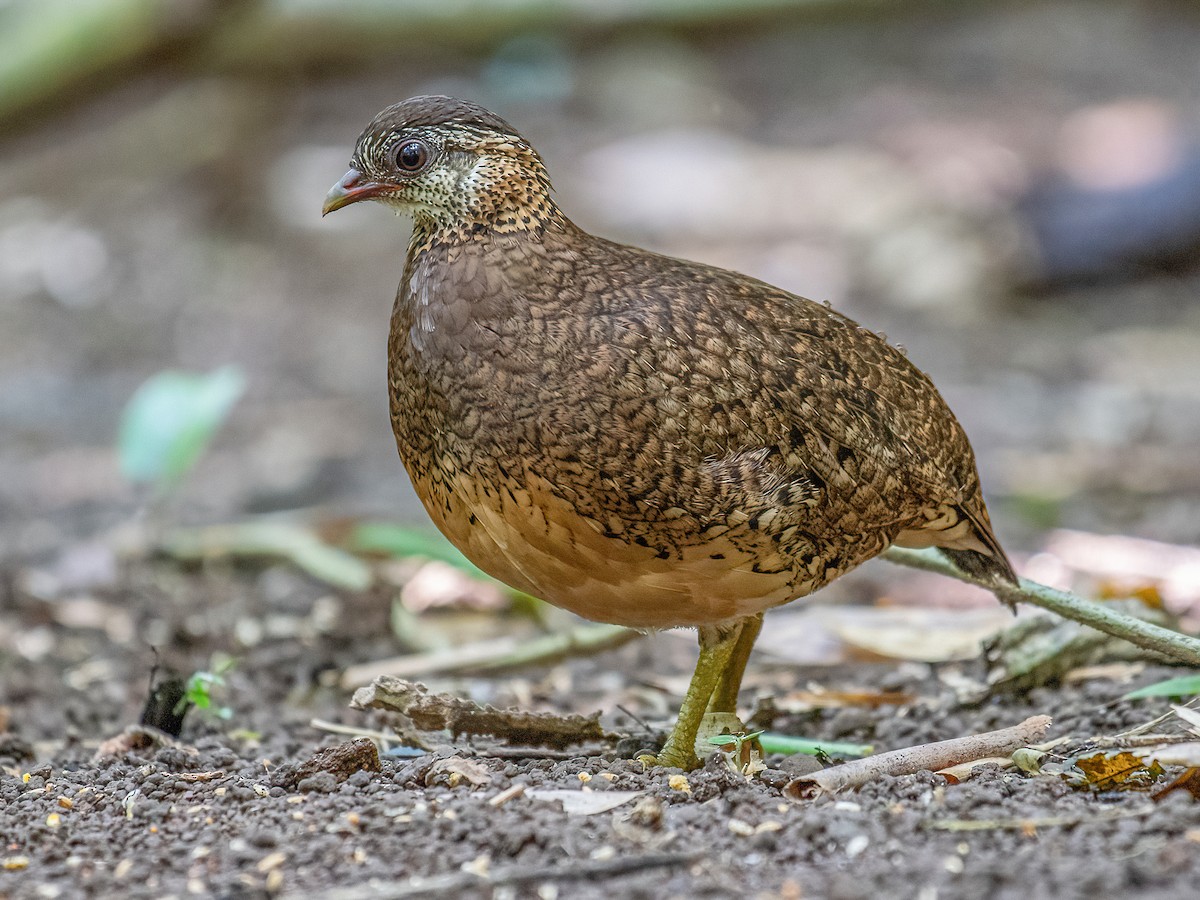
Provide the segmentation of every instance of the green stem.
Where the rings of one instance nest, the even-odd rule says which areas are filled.
[[[800,754],[815,756],[823,753],[833,757],[862,757],[871,755],[874,751],[874,746],[858,744],[817,740],[767,732],[759,736],[758,740],[764,754],[778,753],[787,755]]]
[[[1020,586],[995,585],[965,574],[935,550],[915,550],[892,547],[882,557],[894,563],[949,576],[986,589],[1008,604],[1026,603],[1046,609],[1064,618],[1073,620],[1148,650],[1152,650],[1191,665],[1200,665],[1200,639],[1175,631],[1108,609],[1103,605],[1064,591],[1025,579],[1020,579]]]

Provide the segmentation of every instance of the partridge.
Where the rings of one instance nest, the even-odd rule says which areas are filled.
[[[652,253],[589,234],[568,219],[553,199],[549,175],[537,151],[505,120],[476,104],[443,96],[419,96],[380,111],[357,139],[350,170],[329,190],[322,214],[371,198],[412,216],[414,225],[391,318],[388,383],[392,426],[401,458],[423,504],[438,528],[478,567],[507,584],[592,620],[645,629],[697,627],[701,653],[675,725],[656,761],[686,769],[696,766],[695,740],[705,715],[733,715],[744,668],[767,609],[809,594],[891,546],[936,547],[961,569],[986,581],[1015,583],[1016,577],[991,528],[970,443],[930,379],[882,337],[828,307],[735,272]]]

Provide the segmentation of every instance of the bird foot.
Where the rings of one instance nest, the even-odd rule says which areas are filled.
[[[638,754],[635,758],[647,768],[657,766],[679,768],[688,771],[699,768],[707,757],[718,750],[718,746],[709,739],[724,734],[745,734],[745,726],[736,714],[727,712],[710,712],[703,715],[691,746],[686,748],[680,746],[683,740],[676,740],[676,733],[672,733],[663,749],[657,754],[647,752]]]
[[[686,771],[690,771],[700,767],[701,762],[694,752],[690,753],[673,748],[668,744],[657,754],[647,752],[638,754],[635,759],[647,769],[654,767],[677,768]]]

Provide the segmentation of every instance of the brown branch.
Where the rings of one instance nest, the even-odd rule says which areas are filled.
[[[938,552],[931,550],[915,550],[892,547],[882,557],[894,563],[946,575],[988,590],[1004,602],[1014,605],[1019,602],[1037,606],[1100,631],[1190,665],[1200,666],[1200,639],[1120,613],[1066,591],[1062,591],[1027,579],[1021,579],[1020,586],[1002,585],[998,586],[963,573]]]
[[[549,713],[535,713],[512,709],[500,710],[490,706],[481,706],[470,700],[446,694],[430,694],[424,685],[390,677],[382,676],[354,693],[350,706],[357,709],[380,709],[405,715],[421,731],[449,730],[454,736],[461,734],[489,734],[517,744],[545,746],[561,749],[569,745],[595,740],[608,740],[613,737],[600,726],[599,712],[587,717],[578,715],[562,716]]]

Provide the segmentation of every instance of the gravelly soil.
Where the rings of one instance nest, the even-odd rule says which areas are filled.
[[[203,658],[220,641],[225,617],[273,622],[307,636],[264,640],[244,651],[222,697],[234,708],[228,724],[192,712],[179,744],[97,757],[97,742],[135,719],[154,657],[144,644],[112,639],[101,627],[64,629],[61,609],[16,590],[8,596],[27,633],[47,632],[45,652],[34,662],[6,661],[0,699],[8,705],[11,731],[0,740],[0,832],[4,839],[0,894],[8,896],[258,896],[570,896],[996,897],[1187,896],[1200,873],[1200,805],[1181,791],[1155,806],[1143,792],[1097,794],[1072,790],[1057,777],[990,771],[956,786],[932,774],[880,779],[855,793],[797,804],[783,799],[781,788],[805,763],[773,757],[768,770],[751,782],[715,761],[687,777],[687,792],[670,783],[671,770],[649,770],[612,752],[572,758],[492,757],[496,744],[467,742],[414,757],[383,757],[380,771],[289,777],[317,749],[343,740],[309,726],[313,716],[373,728],[381,722],[345,708],[345,692],[322,686],[322,674],[386,648],[377,596],[341,596],[329,625],[298,609],[281,610],[263,581],[288,582],[290,598],[316,588],[284,570],[176,572],[166,563],[137,563],[97,602],[118,604],[137,632],[159,628],[169,636],[159,651],[165,662]],[[952,668],[877,663],[819,670],[825,687],[879,685],[911,692],[915,701],[902,708],[828,710],[776,721],[775,729],[827,739],[868,740],[885,749],[1006,726],[1043,711],[1056,717],[1052,735],[1114,734],[1166,711],[1166,703],[1112,701],[1129,688],[1104,679],[961,707],[944,676]],[[602,656],[514,676],[441,683],[502,704],[523,693],[527,703],[568,711],[593,708],[599,684],[627,691],[637,710],[637,687],[685,671],[689,658],[687,643],[658,636]],[[488,800],[517,784],[536,789],[643,792],[615,810],[570,816],[554,801],[519,795],[496,807]],[[486,784],[450,784],[434,763],[453,754],[474,758],[486,771]],[[212,632],[189,631],[189,618],[200,598],[207,598]],[[620,729],[638,728],[612,709],[605,720]],[[977,832],[962,822],[991,822]],[[759,660],[749,678],[764,675]]]

